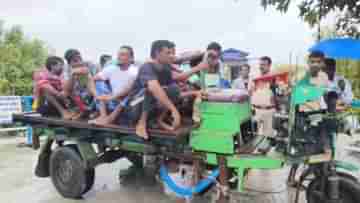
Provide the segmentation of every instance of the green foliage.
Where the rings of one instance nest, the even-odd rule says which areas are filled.
[[[337,12],[337,30],[342,31],[345,35],[360,38],[360,31],[358,26],[360,22],[360,4],[358,0],[302,0],[298,5],[299,10],[300,12],[299,16],[306,22],[311,26],[316,25],[322,18],[327,16],[330,12]],[[261,5],[265,8],[272,6],[281,12],[287,12],[290,4],[295,2],[295,0],[261,0]]]
[[[353,92],[355,97],[359,99],[360,99],[360,62],[358,61],[342,60],[338,60],[337,63],[337,72],[341,75],[342,75],[346,78],[351,81],[352,85]]]
[[[15,26],[7,30],[5,30],[2,23],[0,23],[0,95],[28,95],[32,94],[32,74],[34,70],[40,67],[45,61],[47,54],[47,50],[44,45],[44,43],[36,39],[27,39],[24,35],[22,28],[19,26]]]

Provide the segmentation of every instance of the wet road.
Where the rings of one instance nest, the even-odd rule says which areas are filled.
[[[50,178],[38,178],[33,175],[34,166],[36,162],[38,151],[28,148],[19,148],[15,146],[25,139],[21,137],[8,137],[0,135],[0,203],[20,203],[24,202],[31,203],[76,203],[80,202],[89,203],[151,203],[174,202],[161,193],[159,187],[154,187],[154,184],[146,184],[143,179],[125,186],[119,184],[118,175],[120,170],[128,168],[130,164],[127,160],[123,159],[111,164],[102,165],[96,168],[96,176],[94,188],[84,196],[84,200],[71,200],[65,199],[58,194],[52,184]],[[342,159],[350,161],[356,164],[360,165],[360,154],[350,154],[344,151],[340,147],[340,151],[339,155]],[[352,138],[345,138],[340,139],[341,144],[348,143]],[[195,202],[209,202],[205,200],[198,200]],[[358,177],[358,174],[354,174]]]
[[[142,181],[131,181],[131,185],[121,186],[118,179],[119,170],[128,168],[130,164],[127,160],[123,159],[111,164],[102,165],[96,168],[96,175],[95,184],[92,190],[85,195],[83,200],[80,201],[64,199],[57,193],[51,182],[50,178],[38,178],[33,175],[33,172],[37,158],[37,153],[40,151],[35,151],[29,148],[19,148],[15,146],[24,139],[20,137],[14,138],[5,137],[0,137],[0,203],[20,203],[24,202],[31,203],[72,203],[76,202],[93,203],[150,203],[173,202],[160,193],[160,188],[146,183]]]

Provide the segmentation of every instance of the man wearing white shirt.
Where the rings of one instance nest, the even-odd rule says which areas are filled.
[[[96,84],[96,92],[97,108],[100,112],[100,116],[96,119],[89,122],[99,125],[113,123],[117,118],[126,104],[127,102],[126,96],[128,95],[137,76],[138,71],[138,67],[132,64],[133,58],[133,52],[131,47],[127,46],[122,46],[118,53],[118,62],[110,64],[104,68],[101,72],[97,73],[94,77],[94,81]],[[104,82],[109,81],[111,88]],[[109,110],[111,113],[107,114]]]
[[[339,95],[340,100],[345,104],[351,104],[352,100],[353,100],[353,96],[351,84],[349,81],[342,76],[336,74],[336,62],[335,60],[331,58],[327,58],[325,61],[326,67],[325,72],[327,73],[329,80],[329,87],[332,89],[336,90],[336,91]]]
[[[329,80],[329,84],[330,88],[336,91],[339,97],[339,99],[341,103],[346,105],[350,105],[353,99],[352,87],[350,82],[345,78],[342,76],[336,74],[336,60],[335,60],[331,58],[327,58],[325,61],[326,67],[325,72],[327,73]],[[347,116],[343,124],[344,130],[346,133],[351,134],[354,129],[358,126],[358,118],[355,116]]]
[[[239,77],[233,82],[232,87],[233,89],[237,89],[244,90],[248,92],[249,88],[249,80],[250,66],[247,64],[243,64],[245,65],[241,65],[240,68]]]

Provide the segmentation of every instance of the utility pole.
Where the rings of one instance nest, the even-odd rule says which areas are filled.
[[[322,17],[323,5],[323,0],[320,0],[319,11],[318,26],[318,42],[320,42],[321,38],[321,21]]]

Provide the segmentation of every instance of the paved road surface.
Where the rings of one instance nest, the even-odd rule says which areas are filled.
[[[120,186],[118,179],[118,173],[120,169],[126,169],[131,164],[126,160],[120,160],[112,164],[108,164],[100,166],[96,169],[96,180],[94,188],[84,196],[84,200],[79,201],[63,199],[54,189],[49,178],[42,179],[34,176],[33,171],[38,151],[35,151],[29,148],[19,148],[15,146],[25,138],[18,137],[8,137],[0,136],[0,202],[5,203],[20,203],[24,202],[31,203],[76,203],[80,202],[89,203],[120,203],[152,203],[173,202],[160,193],[158,187],[141,186],[141,183],[131,186]],[[351,156],[347,153],[341,151],[340,157],[360,165],[360,153]],[[348,143],[351,139],[346,136],[341,139],[341,144]]]

